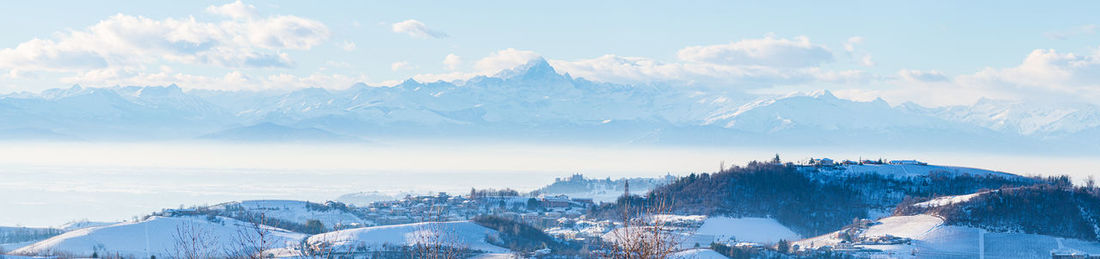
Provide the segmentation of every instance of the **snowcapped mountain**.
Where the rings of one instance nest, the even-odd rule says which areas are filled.
[[[37,94],[21,93],[0,96],[0,138],[9,139],[161,140],[245,134],[277,141],[323,135],[379,140],[406,138],[455,138],[660,144],[827,145],[850,144],[977,148],[1055,146],[1074,147],[1080,138],[1100,139],[1100,108],[1086,104],[1034,104],[986,99],[969,106],[930,108],[909,103],[893,106],[882,100],[862,102],[838,98],[827,91],[776,96],[764,96],[700,86],[676,86],[660,84],[626,85],[596,82],[561,74],[544,60],[538,59],[498,74],[448,82],[419,82],[411,79],[394,86],[374,86],[359,84],[340,90],[310,88],[291,91],[240,91],[184,90],[174,85],[164,86],[95,88],[75,87],[49,90]],[[252,134],[255,125],[277,125],[286,128],[277,134]]]
[[[1022,135],[1037,135],[1041,136],[1054,135],[1065,135],[1100,126],[1100,109],[1094,105],[1082,103],[1049,103],[1041,104],[1016,101],[983,99],[970,106],[954,106],[937,109],[930,109],[908,104],[904,105],[915,111],[923,111],[944,119],[968,123],[999,131],[1014,133]]]

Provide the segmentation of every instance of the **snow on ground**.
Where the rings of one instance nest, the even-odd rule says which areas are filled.
[[[730,241],[734,240],[742,242],[749,242],[765,244],[769,244],[777,242],[781,239],[788,240],[797,240],[802,238],[799,235],[781,224],[774,219],[766,218],[744,217],[740,218],[720,217],[711,217],[706,219],[700,228],[695,232],[695,236],[716,241]]]
[[[870,227],[862,233],[862,236],[869,237],[878,237],[888,235],[907,238],[918,238],[943,224],[944,220],[938,217],[924,214],[909,216],[897,216],[884,218],[877,221],[881,224],[874,225]]]
[[[915,206],[925,208],[936,207],[943,206],[951,204],[955,204],[967,201],[971,199],[980,195],[985,194],[985,192],[979,192],[977,193],[967,194],[963,195],[945,196],[935,198],[925,202],[917,203],[912,206]]]
[[[677,259],[726,259],[728,258],[713,250],[709,249],[691,249],[678,252],[672,254],[670,258]]]
[[[359,192],[340,195],[336,200],[343,203],[363,207],[368,206],[372,203],[380,201],[385,201],[398,200],[408,195],[418,195],[417,193],[411,192],[397,192],[391,193],[376,191],[371,191],[367,192]]]
[[[472,258],[473,259],[512,259],[519,258],[512,254],[502,253],[488,253],[484,254],[478,255]]]
[[[307,242],[312,245],[320,245],[327,242],[338,249],[360,246],[374,247],[384,245],[411,245],[424,242],[439,243],[449,246],[455,246],[483,251],[491,253],[510,253],[508,249],[496,246],[487,242],[487,238],[496,238],[500,235],[497,231],[481,226],[470,221],[454,221],[450,222],[431,222],[358,228],[324,233],[308,237]]]
[[[69,222],[58,227],[60,229],[67,232],[70,231],[90,227],[102,226],[111,225],[119,223],[120,222],[100,222],[84,220],[79,221],[75,221]]]
[[[634,239],[646,239],[644,240],[654,239],[656,235],[652,228],[640,226],[633,226],[629,227],[620,227],[603,234],[600,238],[605,241],[613,243],[617,243],[624,238],[628,241]],[[665,243],[670,244],[678,243],[680,248],[689,248],[694,247],[695,240],[694,240],[685,232],[670,229],[667,231],[662,231],[661,234]]]
[[[315,219],[321,221],[327,229],[333,229],[335,225],[368,226],[373,225],[373,223],[362,219],[355,215],[344,211],[332,209],[323,211],[311,209],[307,207],[308,202],[304,201],[286,200],[246,200],[248,201],[232,202],[218,205],[217,208],[226,208],[227,206],[240,205],[245,210],[257,213],[263,213],[265,217],[304,224],[309,220]]]
[[[26,242],[8,243],[0,244],[0,254],[2,254],[2,252],[11,251],[34,243],[37,241],[24,241]]]
[[[681,224],[692,224],[700,222],[704,222],[708,217],[704,215],[682,215],[664,214],[654,215],[653,220],[656,222],[662,223]]]
[[[209,247],[210,251],[224,252],[238,246],[236,242],[242,233],[254,235],[252,224],[223,217],[216,218],[218,222],[214,222],[198,217],[151,217],[143,221],[120,223],[112,225],[78,229],[14,250],[11,254],[30,255],[41,255],[60,252],[76,256],[89,256],[94,252],[113,254],[117,253],[124,256],[144,257],[148,254],[166,258],[175,250],[177,232],[182,229],[195,229],[195,231],[184,230],[183,234],[190,233],[201,233],[216,241],[217,247]],[[306,235],[273,228],[268,228],[276,246],[296,246]]]
[[[879,220],[879,224],[871,226],[860,234],[861,237],[891,236],[911,238],[909,243],[889,245],[856,245],[856,247],[870,249],[881,250],[881,252],[865,252],[869,257],[884,256],[892,258],[978,258],[983,251],[985,258],[1050,258],[1050,253],[1057,249],[1093,254],[1100,254],[1100,243],[1042,235],[1018,233],[1002,233],[988,232],[979,228],[943,225],[943,219],[930,215],[890,216]],[[834,233],[793,242],[804,249],[825,246],[836,246],[840,241]]]

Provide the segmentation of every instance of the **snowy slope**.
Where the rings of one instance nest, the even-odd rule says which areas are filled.
[[[927,201],[914,204],[912,205],[914,206],[926,208],[943,206],[953,204],[965,202],[973,198],[981,195],[986,192],[980,192],[976,193],[961,195],[947,196],[937,197]]]
[[[84,228],[93,227],[112,225],[119,223],[120,222],[100,222],[84,220],[76,221],[69,222],[58,227],[60,229],[67,231],[65,232]]]
[[[941,218],[935,216],[920,214],[922,215],[886,217],[878,221],[879,224],[869,227],[860,234],[861,238],[892,236],[913,239],[907,243],[888,245],[855,245],[858,247],[881,250],[881,252],[867,252],[868,256],[885,255],[895,258],[977,258],[983,254],[987,258],[1050,258],[1050,253],[1056,249],[1069,250],[1093,254],[1100,254],[1100,243],[1041,235],[1017,233],[995,233],[976,228],[944,225]],[[837,237],[837,232],[802,240],[792,243],[803,249],[808,249],[826,246],[836,247],[841,241]]]
[[[359,228],[324,233],[308,237],[307,242],[312,245],[330,244],[338,248],[355,247],[359,246],[376,247],[383,245],[411,245],[425,242],[485,251],[491,253],[509,253],[507,249],[490,244],[486,239],[500,236],[497,231],[481,226],[469,221],[454,221],[452,222],[431,222]]]
[[[14,250],[10,253],[24,255],[45,255],[55,253],[63,253],[78,256],[89,256],[94,252],[143,257],[148,254],[166,258],[175,251],[176,244],[175,237],[178,229],[186,229],[190,227],[216,241],[216,247],[207,247],[213,251],[227,251],[237,247],[236,241],[241,234],[254,235],[251,224],[228,218],[219,217],[217,222],[211,222],[204,218],[186,217],[152,217],[143,221],[122,223],[105,226],[84,228],[76,230]],[[306,237],[306,235],[269,227],[274,246],[293,246]]]
[[[337,226],[365,226],[373,225],[373,222],[364,220],[353,214],[348,212],[336,209],[320,210],[308,208],[306,201],[286,200],[249,200],[245,201],[232,202],[216,205],[213,209],[224,209],[228,210],[241,209],[255,213],[263,213],[265,217],[303,224],[310,220],[318,220],[325,225],[326,229],[332,229]]]
[[[628,178],[612,179],[608,178],[602,179],[590,178],[586,178],[581,174],[575,174],[567,178],[557,178],[555,182],[531,192],[543,195],[564,195],[574,198],[591,198],[595,202],[613,202],[623,195],[625,185],[629,181],[630,193],[636,195],[643,194],[659,186],[669,183],[675,179],[673,176],[669,175],[659,178]]]
[[[710,249],[689,249],[691,250],[680,251],[672,254],[670,258],[677,259],[725,259],[728,258],[715,251]]]
[[[799,235],[794,232],[773,219],[748,217],[739,218],[719,217],[708,217],[694,234],[695,236],[708,238],[717,242],[726,241],[750,242],[764,244],[772,244],[777,242],[781,239],[790,241],[801,239]]]

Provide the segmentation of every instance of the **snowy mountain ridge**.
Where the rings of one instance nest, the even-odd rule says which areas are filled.
[[[1024,145],[1079,142],[1100,138],[1100,109],[1090,104],[1038,104],[984,99],[972,105],[929,108],[910,103],[892,106],[881,99],[865,102],[838,98],[827,90],[771,96],[697,86],[647,85],[626,85],[597,82],[558,73],[547,61],[538,59],[492,76],[480,76],[460,81],[420,82],[410,79],[394,86],[372,86],[360,83],[341,90],[310,88],[288,91],[236,91],[186,90],[176,85],[93,88],[77,86],[47,90],[40,93],[19,93],[0,95],[0,139],[25,139],[28,131],[45,138],[97,140],[144,140],[191,139],[243,128],[234,134],[249,134],[248,128],[255,125],[276,125],[290,128],[319,130],[306,136],[326,135],[370,139],[421,137],[457,137],[523,139],[571,139],[626,143],[685,144],[754,142],[763,137],[793,137],[792,144],[818,141],[827,145],[879,138],[882,144],[904,139],[914,144],[929,143],[950,144],[961,140],[983,143],[1004,143]],[[806,136],[821,136],[815,140]]]

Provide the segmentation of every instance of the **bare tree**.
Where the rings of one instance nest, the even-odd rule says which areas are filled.
[[[341,258],[350,257],[354,252],[355,246],[346,244],[346,242],[332,241],[327,240],[314,243],[306,242],[302,242],[302,246],[300,249],[302,258]]]
[[[605,257],[621,259],[666,259],[678,251],[680,245],[684,240],[685,236],[677,234],[676,229],[663,217],[658,215],[667,214],[671,211],[669,204],[663,201],[658,201],[642,208],[634,209],[628,200],[623,202],[622,226],[610,232],[610,247],[606,251]]]
[[[273,248],[272,242],[274,242],[271,230],[267,225],[267,220],[265,214],[261,213],[258,218],[254,218],[248,222],[248,226],[244,228],[237,228],[237,233],[235,243],[235,247],[231,247],[226,253],[227,257],[231,258],[250,259],[258,259],[268,257],[267,253]]]
[[[421,224],[417,228],[413,236],[414,240],[412,247],[413,258],[439,259],[449,259],[462,257],[463,253],[466,249],[453,235],[448,235],[451,231],[442,224],[440,224],[444,219],[442,208],[437,209],[433,204],[427,212],[421,216]]]
[[[213,235],[211,230],[203,227],[190,220],[177,226],[176,230],[172,237],[174,242],[174,250],[168,251],[174,258],[189,259],[199,259],[220,257],[217,250],[219,242],[217,236]]]

